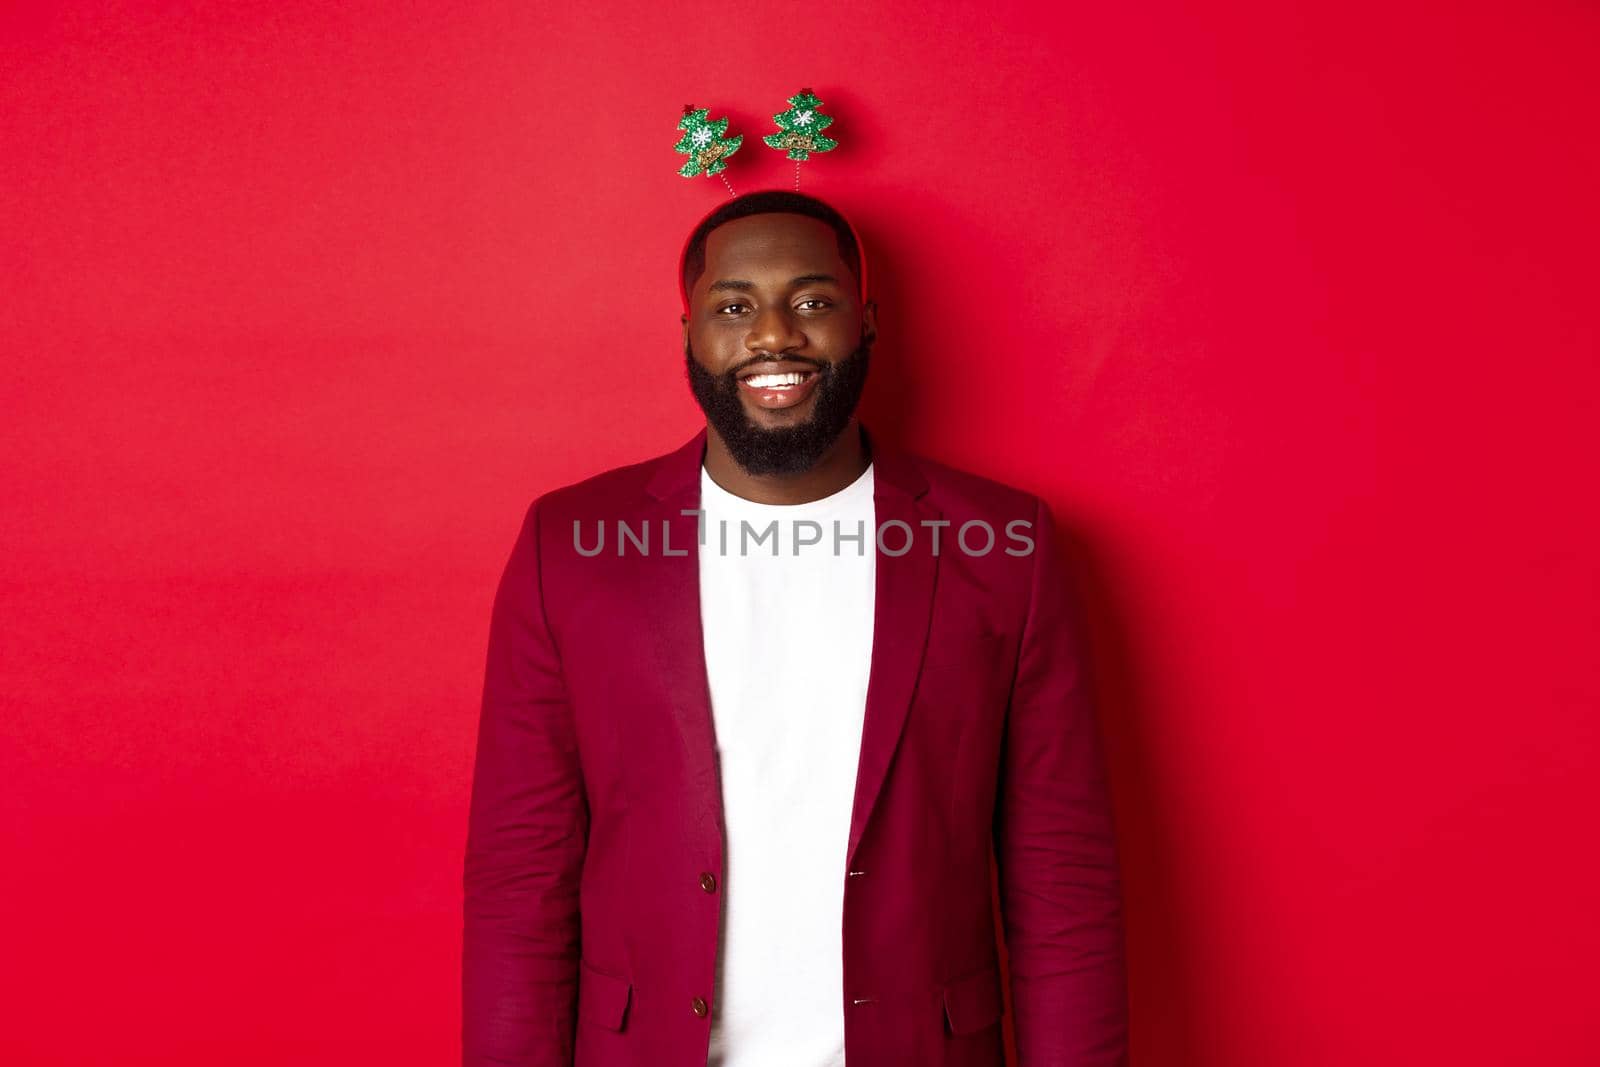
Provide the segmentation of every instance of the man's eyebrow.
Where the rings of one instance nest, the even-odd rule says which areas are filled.
[[[750,281],[737,279],[721,279],[711,283],[708,287],[708,292],[730,291],[749,291],[755,288],[754,284]],[[825,273],[811,273],[798,276],[790,280],[790,285],[794,285],[811,282],[828,282],[837,283],[838,279],[833,275]]]

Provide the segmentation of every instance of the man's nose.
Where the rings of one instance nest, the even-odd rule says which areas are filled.
[[[746,348],[753,352],[761,351],[779,353],[804,346],[806,339],[786,306],[779,304],[759,310],[745,339]]]

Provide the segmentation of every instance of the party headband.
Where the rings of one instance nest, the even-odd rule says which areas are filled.
[[[677,172],[685,178],[719,176],[732,197],[736,195],[725,174],[728,159],[742,146],[743,134],[727,135],[728,117],[711,121],[708,109],[686,105],[676,128],[684,133],[673,149],[690,157]],[[786,158],[795,161],[795,191],[800,188],[800,164],[808,160],[811,154],[832,151],[838,143],[821,132],[833,124],[834,118],[822,112],[822,103],[809,88],[803,88],[788,99],[789,109],[772,116],[779,130],[762,138],[767,147],[786,152]]]
[[[709,119],[709,109],[686,105],[676,128],[684,133],[673,149],[689,157],[677,172],[685,178],[718,176],[733,198],[737,195],[725,172],[730,158],[742,145],[743,134],[727,135],[729,118]],[[831,151],[839,143],[821,132],[833,124],[834,118],[822,112],[822,103],[808,87],[787,99],[789,108],[772,116],[779,130],[762,139],[768,147],[785,153],[785,157],[795,163],[794,190],[799,193],[801,164],[809,160],[811,154]],[[838,212],[854,238],[858,252],[859,297],[866,302],[866,252],[858,231],[842,212]],[[686,239],[679,261],[679,287],[686,312],[688,308],[688,295],[682,268],[691,242]],[[704,222],[721,209],[720,205],[706,214],[690,232],[691,238]]]

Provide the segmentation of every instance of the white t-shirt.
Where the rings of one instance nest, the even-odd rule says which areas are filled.
[[[824,499],[797,505],[764,505],[730,494],[701,470],[703,542],[699,549],[702,620],[727,835],[716,993],[712,998],[709,1067],[844,1067],[842,912],[848,838],[870,667],[875,604],[874,475],[870,465],[854,483]]]

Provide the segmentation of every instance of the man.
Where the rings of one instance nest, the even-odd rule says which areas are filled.
[[[852,226],[827,204],[798,193],[764,192],[728,201],[694,230],[683,258],[685,368],[708,425],[675,451],[544,494],[530,506],[498,589],[493,612],[465,860],[464,1063],[468,1067],[839,1067],[999,1067],[1003,1000],[989,871],[996,856],[1020,1067],[1105,1067],[1126,1062],[1126,1001],[1117,850],[1087,677],[1084,633],[1067,591],[1050,512],[1038,497],[894,448],[859,424],[855,413],[877,329]]]

